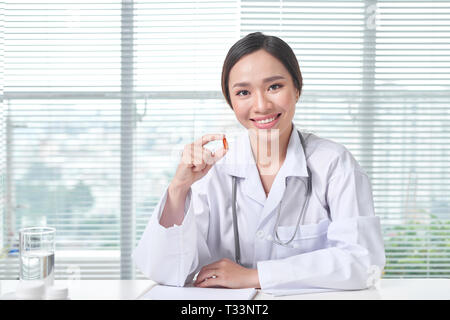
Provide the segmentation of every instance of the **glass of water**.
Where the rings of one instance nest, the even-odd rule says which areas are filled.
[[[47,287],[54,284],[54,263],[55,241],[55,228],[47,227],[30,227],[19,230],[20,242],[19,256],[20,262],[20,280],[36,280],[43,281]]]

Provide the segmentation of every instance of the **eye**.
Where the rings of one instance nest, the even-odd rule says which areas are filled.
[[[237,92],[236,95],[239,96],[245,96],[240,94],[244,92],[247,93],[249,92],[246,90],[241,90]]]
[[[274,90],[278,89],[282,87],[284,87],[280,84],[274,84],[269,87],[270,88],[271,88],[275,87]]]

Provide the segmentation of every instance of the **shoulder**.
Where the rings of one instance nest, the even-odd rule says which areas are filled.
[[[353,155],[346,146],[330,139],[323,138],[311,133],[302,133],[306,144],[306,156],[308,165],[316,166],[322,173],[326,173],[329,180],[334,176],[357,172],[365,173]]]

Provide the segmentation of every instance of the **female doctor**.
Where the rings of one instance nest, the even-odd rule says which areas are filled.
[[[375,217],[369,178],[348,150],[342,145],[311,134],[300,133],[292,122],[302,87],[302,78],[297,59],[291,48],[283,40],[257,32],[247,35],[231,47],[224,62],[222,73],[222,91],[237,120],[248,130],[231,144],[229,150],[222,148],[213,153],[203,146],[213,140],[222,140],[224,134],[208,134],[185,146],[180,163],[172,180],[159,202],[133,254],[134,261],[144,275],[161,284],[182,286],[192,281],[197,274],[194,285],[200,287],[259,288],[268,293],[293,289],[362,289],[368,286],[374,270],[381,272],[385,264],[385,256],[379,219]]]

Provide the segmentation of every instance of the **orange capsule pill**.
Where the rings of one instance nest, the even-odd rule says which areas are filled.
[[[226,139],[224,136],[223,141],[223,143],[225,150],[228,150],[228,144]]]

